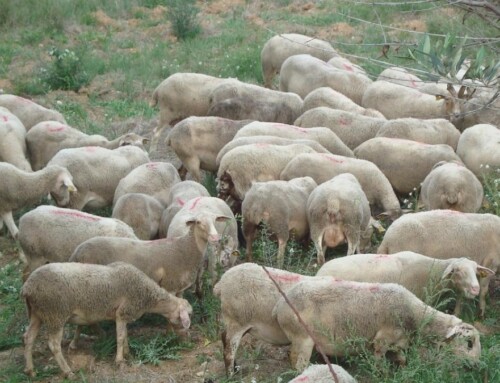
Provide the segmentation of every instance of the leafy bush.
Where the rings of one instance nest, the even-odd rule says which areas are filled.
[[[182,40],[194,37],[200,33],[201,29],[200,25],[197,19],[197,14],[199,13],[199,9],[195,4],[195,0],[171,0],[167,2],[168,8],[167,18],[171,22],[173,34],[179,39]]]
[[[67,49],[61,50],[58,48],[52,48],[49,53],[53,58],[52,64],[43,72],[43,81],[52,89],[57,89],[78,91],[83,86],[90,82],[90,77],[83,68],[80,58],[74,51]]]

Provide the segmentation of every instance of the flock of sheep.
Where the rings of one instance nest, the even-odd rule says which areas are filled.
[[[291,344],[291,366],[305,373],[293,381],[334,382],[328,368],[308,365],[316,341],[327,355],[341,356],[360,352],[347,344],[351,337],[362,338],[378,358],[394,350],[396,363],[405,364],[404,352],[417,328],[443,342],[449,342],[456,356],[478,361],[481,353],[479,331],[459,319],[463,298],[480,297],[480,316],[484,316],[489,283],[500,266],[500,216],[478,213],[483,201],[482,176],[486,170],[500,169],[499,113],[487,103],[492,89],[473,82],[457,91],[451,84],[427,83],[401,68],[387,68],[375,82],[359,67],[337,53],[329,43],[296,33],[273,36],[263,47],[261,58],[266,87],[194,73],[176,73],[165,80],[154,90],[152,103],[160,108],[160,122],[153,134],[151,148],[168,144],[183,163],[179,171],[169,162],[151,162],[144,146],[149,140],[131,132],[111,141],[100,135],[87,135],[67,125],[63,115],[15,95],[0,95],[0,222],[20,244],[25,265],[23,291],[30,322],[24,337],[27,375],[35,375],[32,357],[33,343],[42,324],[47,328],[49,347],[65,376],[73,374],[60,349],[65,322],[80,326],[110,319],[116,321],[117,341],[116,363],[122,363],[128,351],[127,324],[147,312],[164,315],[177,333],[189,329],[192,307],[181,295],[192,286],[201,294],[201,274],[208,270],[222,309],[224,361],[228,375],[234,372],[236,351],[246,332],[274,345]],[[283,271],[286,245],[292,234],[295,239],[313,240],[320,270],[314,277]],[[252,262],[252,245],[263,222],[278,240],[277,268],[263,268]],[[422,303],[430,284],[439,289],[452,288],[458,295],[454,316],[440,312]],[[423,212],[402,215],[400,198],[420,187]],[[383,230],[376,218],[383,216],[393,220],[376,254],[369,254],[373,229]],[[219,198],[211,197],[201,182],[201,170],[217,173]],[[12,212],[35,203],[49,193],[58,207],[42,205],[22,215],[17,226]],[[239,246],[236,214],[241,214],[247,262],[236,266]],[[347,256],[325,262],[325,249],[347,242]],[[113,205],[111,219],[80,211]],[[315,337],[303,327],[274,284],[279,285]],[[342,367],[334,366],[338,382],[356,382]],[[280,73],[280,91],[271,89],[275,73]],[[77,326],[70,348],[76,348],[81,328]],[[164,142],[158,142],[163,129],[173,126]],[[217,284],[216,263],[226,270]],[[188,172],[193,180],[183,180]]]

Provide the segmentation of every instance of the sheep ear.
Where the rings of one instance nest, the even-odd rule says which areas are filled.
[[[448,332],[445,337],[445,341],[449,342],[450,341],[454,339],[459,333],[458,328],[458,326],[453,326]]]
[[[198,222],[197,219],[193,218],[191,219],[190,219],[186,221],[186,225],[191,227],[192,226]]]
[[[70,181],[68,180],[64,180],[63,183],[64,186],[67,187],[69,192],[72,193],[76,192],[77,190],[77,189],[74,184]]]
[[[453,274],[454,270],[454,266],[455,265],[451,264],[447,266],[447,267],[444,271],[441,279],[445,279]]]
[[[217,221],[215,222],[225,222],[232,219],[231,217],[225,216],[217,216],[215,220]]]
[[[151,140],[148,138],[143,137],[142,139],[142,143],[145,144],[149,142]]]
[[[496,273],[492,270],[488,268],[478,265],[477,268],[477,274],[478,274],[480,278],[485,278],[495,274]]]
[[[385,228],[383,226],[380,222],[381,221],[376,220],[371,217],[370,218],[370,225],[375,229],[376,229],[378,233],[382,233],[385,232]]]

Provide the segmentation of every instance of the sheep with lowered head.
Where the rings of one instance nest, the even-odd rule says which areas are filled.
[[[162,315],[175,325],[181,326],[185,329],[189,328],[192,308],[186,300],[174,296],[158,286],[142,272],[133,266],[118,261],[108,266],[96,265],[85,265],[74,263],[54,263],[43,266],[36,270],[23,285],[21,293],[25,301],[30,322],[24,336],[26,368],[24,372],[33,378],[35,373],[32,355],[34,342],[42,325],[46,327],[49,347],[65,377],[75,377],[61,352],[61,344],[65,322],[74,323],[78,325],[91,324],[106,320],[116,321],[117,351],[115,360],[116,364],[122,364],[129,351],[127,332],[127,324],[138,319],[145,313],[154,313]]]
[[[0,107],[0,161],[4,161],[12,164],[22,170],[31,172],[32,168],[27,156],[27,150],[25,138],[26,134],[26,130],[20,119],[4,107]]]
[[[328,365],[313,364],[306,368],[300,375],[288,382],[289,383],[357,383],[356,379],[353,378],[345,369],[340,366],[335,364],[331,364],[337,379],[335,382]]]

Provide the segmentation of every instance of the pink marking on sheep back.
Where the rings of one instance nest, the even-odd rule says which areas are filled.
[[[175,238],[163,238],[161,239],[144,241],[145,244],[150,245],[156,246],[157,245],[161,245],[167,243],[171,243],[175,242]]]
[[[346,120],[348,119],[342,118],[339,120],[339,124],[342,125],[348,125],[349,122]]]
[[[334,163],[344,163],[345,161],[341,159],[334,155],[323,153],[321,153],[321,155],[330,161]]]
[[[181,206],[184,206],[185,202],[184,200],[180,198],[176,198],[176,202]]]
[[[259,147],[268,147],[271,145],[267,143],[257,143],[255,144],[254,145],[254,146]]]
[[[309,380],[309,377],[307,376],[301,376],[303,377],[298,377],[291,382],[305,382]]]
[[[369,291],[372,292],[378,292],[380,289],[381,288],[377,285],[373,285],[369,287]]]
[[[270,274],[275,281],[282,283],[297,283],[301,281],[302,280],[302,276],[303,275],[284,272],[270,272]]]
[[[198,204],[202,197],[198,197],[193,200],[193,201],[190,205],[188,209],[190,210],[194,210],[195,209],[197,204]]]
[[[434,214],[451,215],[463,215],[464,213],[460,211],[449,209],[448,210],[444,209],[438,209],[434,211],[436,213]]]
[[[77,211],[56,210],[55,209],[52,213],[52,214],[65,216],[86,220],[92,222],[96,222],[101,220],[101,218],[96,216]]]
[[[58,125],[52,125],[48,124],[47,126],[47,130],[50,132],[57,132],[62,131],[66,129],[66,126],[62,125],[56,126]]]
[[[87,146],[83,149],[87,152],[91,152],[92,153],[97,151],[97,147],[95,146]]]
[[[8,122],[9,119],[8,116],[4,115],[2,115],[2,118],[4,122]]]
[[[150,162],[146,164],[146,168],[152,170],[157,170],[158,166],[159,166],[159,162]]]
[[[375,257],[376,259],[383,260],[390,258],[390,255],[386,254],[377,254]]]
[[[354,71],[354,67],[353,69],[352,65],[344,63],[343,65],[344,69],[345,69],[352,72]]]
[[[274,127],[280,129],[290,130],[292,129],[306,134],[309,133],[307,128],[303,128],[295,126],[284,124],[276,123],[271,125]]]

